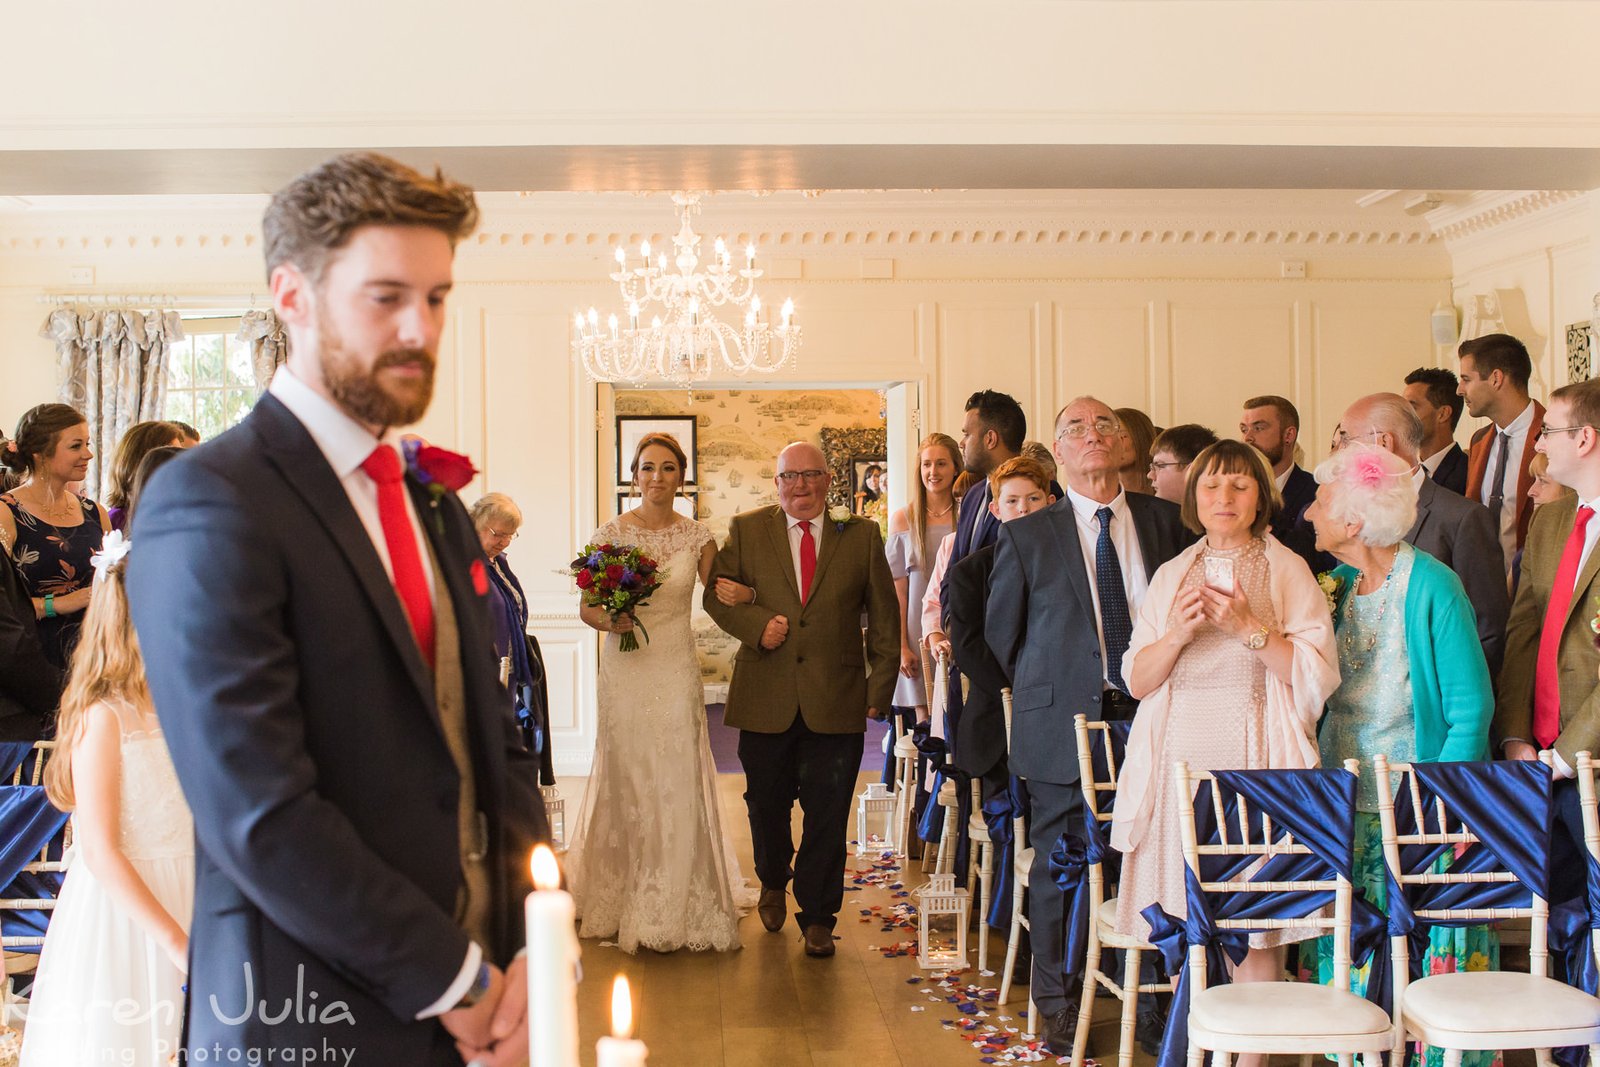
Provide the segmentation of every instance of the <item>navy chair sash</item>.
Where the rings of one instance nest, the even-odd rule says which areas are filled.
[[[1263,861],[1259,855],[1202,856],[1200,878],[1186,869],[1186,917],[1179,921],[1154,903],[1141,912],[1151,927],[1151,941],[1161,952],[1176,985],[1158,1063],[1159,1067],[1185,1067],[1188,1049],[1188,1018],[1191,994],[1185,963],[1190,946],[1205,947],[1207,986],[1229,982],[1229,964],[1244,960],[1251,933],[1268,931],[1271,927],[1220,929],[1218,921],[1280,920],[1306,917],[1334,902],[1333,890],[1263,893],[1237,891],[1205,893],[1200,882],[1236,881],[1248,875],[1248,881],[1328,881],[1336,875],[1351,880],[1356,778],[1345,770],[1216,771],[1216,781],[1202,783],[1195,799],[1197,839],[1202,845],[1221,841],[1212,794],[1218,792],[1230,840],[1238,840],[1239,798],[1248,801],[1250,841],[1280,841],[1290,833],[1309,853],[1274,855]],[[1381,959],[1386,930],[1383,916],[1358,896],[1352,899],[1352,956],[1359,962]],[[1274,823],[1270,837],[1263,831],[1266,817]]]

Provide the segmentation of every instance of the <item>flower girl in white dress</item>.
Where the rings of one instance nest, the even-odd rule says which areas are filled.
[[[45,938],[25,1027],[21,1059],[23,1067],[72,1067],[109,1063],[166,1067],[178,1049],[194,878],[192,824],[145,684],[143,663],[129,615],[123,575],[127,541],[112,532],[94,560],[97,576],[59,713],[57,749],[44,771],[48,796],[62,810],[73,810],[75,853]]]

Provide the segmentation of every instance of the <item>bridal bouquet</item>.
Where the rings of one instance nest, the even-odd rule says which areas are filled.
[[[625,614],[632,616],[635,609],[646,602],[660,586],[665,576],[656,561],[644,555],[638,547],[606,543],[599,545],[587,544],[570,566],[570,572],[581,592],[584,605],[603,608],[614,620]],[[638,649],[639,641],[634,630],[621,634],[618,649],[624,653]],[[648,642],[650,636],[634,615],[635,631]]]

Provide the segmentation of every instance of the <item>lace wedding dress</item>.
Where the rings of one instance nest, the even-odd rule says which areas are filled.
[[[607,635],[600,659],[597,741],[592,769],[565,869],[579,913],[582,938],[612,938],[624,951],[729,950],[739,946],[738,918],[755,903],[757,891],[746,887],[721,827],[699,669],[690,622],[702,548],[715,539],[704,525],[685,519],[657,532],[616,519],[599,528],[590,540],[596,544],[635,545],[659,563],[667,577],[637,617],[649,635],[635,652],[620,652],[616,633]]]
[[[110,1063],[154,1067],[167,1067],[178,1049],[182,1019],[184,977],[164,951],[105,889],[80,855],[72,861],[46,934],[25,1026],[21,1067],[82,1067]],[[193,911],[194,861],[192,822],[160,729],[124,731],[121,742],[120,849],[159,903],[187,931]]]

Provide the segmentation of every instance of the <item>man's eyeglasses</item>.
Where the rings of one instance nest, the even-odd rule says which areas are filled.
[[[1057,439],[1081,440],[1086,437],[1092,427],[1095,433],[1102,438],[1108,438],[1120,432],[1120,426],[1118,422],[1112,419],[1101,417],[1095,419],[1090,423],[1076,421],[1069,424],[1058,433]]]
[[[776,475],[777,479],[786,485],[793,486],[799,479],[803,478],[808,482],[817,482],[827,477],[828,471],[814,469],[780,472]]]
[[[1568,433],[1590,428],[1586,423],[1567,427],[1554,427],[1546,426],[1542,427],[1537,436],[1540,440],[1551,434],[1558,433]]]
[[[1188,464],[1178,461],[1165,462],[1152,460],[1149,465],[1149,470],[1158,473],[1166,469],[1186,467]]]
[[[507,533],[495,530],[494,528],[484,528],[488,534],[497,539],[508,541],[515,541],[519,536],[519,532],[515,531]]]

